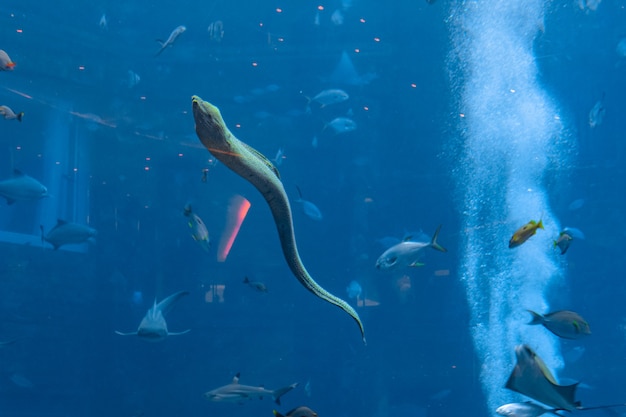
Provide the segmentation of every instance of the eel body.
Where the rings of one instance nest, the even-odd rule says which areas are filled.
[[[192,106],[196,132],[199,139],[212,155],[237,174],[255,186],[265,199],[271,210],[278,233],[283,253],[287,263],[292,272],[301,284],[316,296],[340,308],[350,315],[359,327],[364,344],[365,342],[364,327],[356,311],[346,302],[330,293],[320,286],[309,274],[301,261],[296,244],[290,205],[278,172],[271,162],[260,153],[235,137],[226,126],[218,108],[196,96],[192,96]]]

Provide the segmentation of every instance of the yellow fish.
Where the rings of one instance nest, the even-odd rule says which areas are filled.
[[[521,227],[514,233],[509,242],[509,248],[513,248],[519,246],[529,239],[529,238],[535,234],[538,228],[544,229],[541,219],[538,223],[533,220]]]

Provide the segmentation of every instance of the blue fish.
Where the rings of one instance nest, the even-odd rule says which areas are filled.
[[[302,194],[300,188],[296,185],[297,191],[298,189],[299,198],[296,202],[301,204],[304,213],[310,218],[317,221],[321,221],[323,217],[321,212],[319,208],[313,203],[302,198]]]

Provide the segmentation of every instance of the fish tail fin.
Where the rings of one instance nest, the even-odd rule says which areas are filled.
[[[432,248],[442,252],[447,252],[447,249],[437,243],[437,239],[441,228],[440,224],[433,236],[430,245]]]
[[[300,187],[297,185],[295,185],[298,192],[299,198],[298,202],[299,201],[302,201],[302,195]]]
[[[531,310],[527,310],[532,316],[532,318],[528,325],[532,325],[543,324],[545,320],[544,321],[544,316]]]
[[[24,115],[24,112],[21,112],[16,115],[18,121],[21,122]]]
[[[540,219],[537,225],[537,228],[540,228],[545,230],[542,222],[542,219]]]
[[[280,405],[280,398],[288,392],[297,387],[298,383],[295,383],[290,385],[273,391],[272,394],[273,399],[276,404]]]
[[[285,416],[281,414],[281,413],[276,410],[273,410],[273,413],[275,417],[285,417]]]
[[[160,39],[156,39],[156,43],[157,41],[161,47],[164,47],[165,43],[164,41]]]

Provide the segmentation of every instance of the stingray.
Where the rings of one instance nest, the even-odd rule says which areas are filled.
[[[169,296],[157,304],[155,299],[153,307],[150,308],[141,322],[137,331],[126,333],[115,331],[115,333],[124,336],[135,335],[148,341],[154,342],[164,340],[167,336],[180,335],[188,333],[189,329],[182,332],[168,332],[167,325],[164,316],[170,311],[175,303],[181,298],[189,294],[189,291],[180,291]]]
[[[507,388],[527,396],[536,401],[554,408],[551,412],[562,410],[570,411],[577,410],[584,410],[605,409],[617,407],[625,407],[626,403],[621,403],[589,407],[582,407],[580,401],[575,401],[575,395],[576,389],[579,383],[568,385],[558,385],[556,380],[543,361],[528,345],[517,345],[515,350],[517,362],[505,386]]]
[[[578,383],[570,385],[558,385],[556,380],[543,361],[528,345],[517,345],[515,351],[517,362],[505,386],[508,389],[515,391],[556,409],[571,411],[580,408],[580,402],[575,400],[575,394]]]

